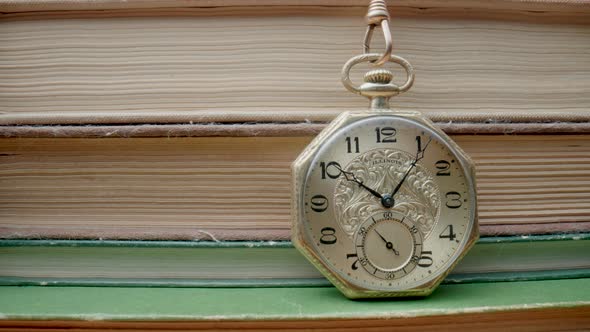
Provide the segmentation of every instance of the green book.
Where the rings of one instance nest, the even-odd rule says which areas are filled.
[[[95,330],[110,329],[143,330],[246,329],[282,329],[291,330],[317,328],[322,329],[348,329],[362,331],[397,327],[405,331],[445,330],[458,329],[469,331],[484,327],[486,331],[495,330],[541,331],[550,330],[580,330],[590,328],[590,278],[575,279],[487,283],[449,284],[440,286],[431,296],[425,298],[381,301],[349,301],[333,287],[202,288],[72,287],[0,286],[0,327],[31,331],[51,327],[57,330],[71,328]]]
[[[269,286],[277,287],[330,286],[329,282],[288,242],[200,242],[178,241],[70,241],[48,240],[1,240],[0,247],[0,285],[103,286],[228,287]],[[445,284],[475,282],[556,279],[590,277],[590,234],[569,234],[565,235],[494,237],[482,238],[446,279]]]

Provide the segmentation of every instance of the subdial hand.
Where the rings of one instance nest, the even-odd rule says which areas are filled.
[[[373,195],[378,198],[383,199],[382,195],[378,192],[370,188],[363,184],[363,181],[360,180],[351,172],[343,170],[337,163],[333,166],[335,167],[345,176],[346,180],[351,181],[356,183],[361,187],[367,190],[368,191]]]
[[[378,235],[386,244],[386,248],[393,251],[395,255],[399,256],[399,252],[394,248],[392,242],[390,242],[375,229],[375,231]]]
[[[432,139],[432,137],[430,138],[424,147],[425,148],[421,148],[419,137],[419,136],[417,138],[418,144],[417,151],[415,159],[412,163],[408,168],[403,177],[396,187],[394,189],[392,192],[391,197],[393,197],[399,190],[411,171],[422,158],[424,158],[424,153],[430,143]]]

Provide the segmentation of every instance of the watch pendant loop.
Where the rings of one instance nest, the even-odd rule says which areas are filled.
[[[369,98],[373,98],[378,96],[388,98],[408,90],[412,85],[414,81],[414,71],[412,65],[402,57],[391,55],[388,61],[398,64],[405,69],[407,76],[405,83],[400,86],[390,82],[366,82],[358,87],[353,84],[350,78],[350,70],[357,64],[364,62],[370,62],[379,59],[382,55],[378,53],[369,53],[356,56],[348,60],[344,66],[341,73],[341,79],[342,83],[346,89],[352,92]]]
[[[389,25],[389,15],[386,2],[385,0],[371,0],[366,17],[367,27],[363,43],[363,49],[365,54],[370,53],[370,46],[374,29],[378,26],[381,26],[385,42],[385,50],[378,60],[371,62],[376,66],[380,66],[389,61],[392,52],[393,46],[391,33]]]

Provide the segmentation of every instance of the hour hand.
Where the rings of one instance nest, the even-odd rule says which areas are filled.
[[[382,195],[378,192],[367,186],[362,183],[364,182],[360,180],[351,172],[343,170],[340,166],[336,164],[335,167],[343,174],[346,179],[346,180],[351,181],[356,183],[361,187],[368,191],[373,195],[378,198],[383,199]]]

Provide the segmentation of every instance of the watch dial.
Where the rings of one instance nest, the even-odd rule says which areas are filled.
[[[305,179],[303,191],[303,235],[322,261],[331,271],[350,283],[365,288],[384,291],[407,290],[429,282],[448,270],[468,240],[475,208],[472,185],[461,161],[445,138],[421,123],[410,119],[394,116],[378,115],[359,120],[340,129],[324,142],[313,158]]]

